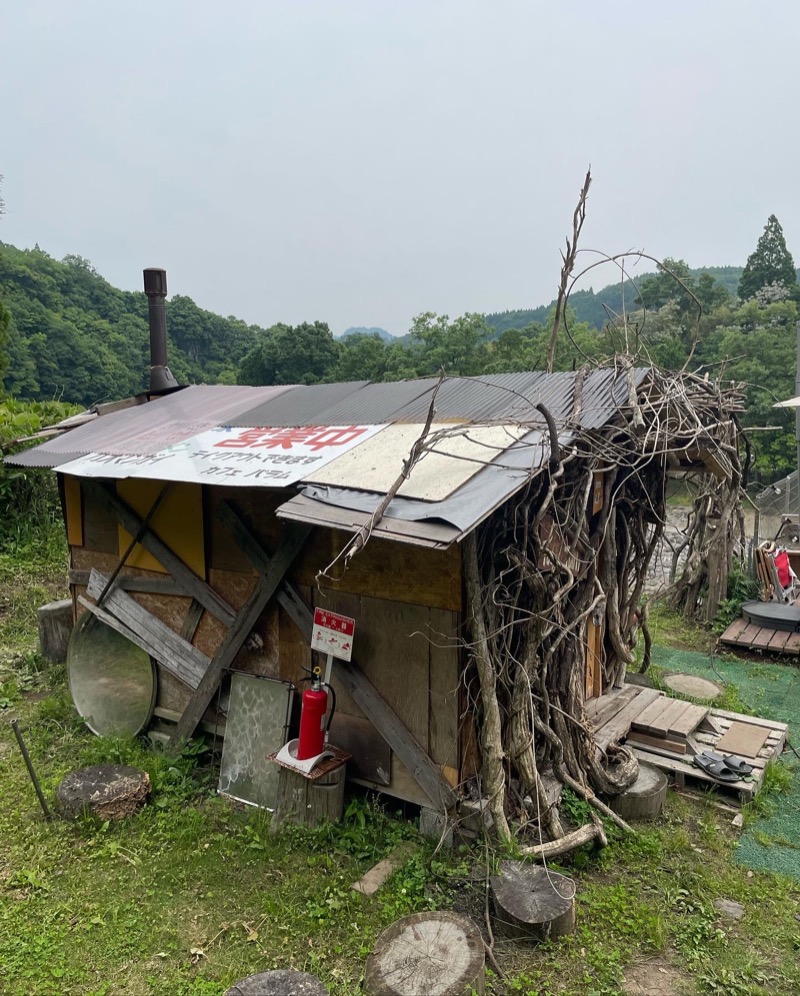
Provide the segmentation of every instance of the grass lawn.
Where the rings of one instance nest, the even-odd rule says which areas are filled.
[[[95,739],[73,714],[62,668],[45,667],[35,653],[35,607],[66,592],[63,558],[28,547],[0,557],[0,993],[30,996],[218,996],[238,978],[274,967],[291,967],[317,974],[335,994],[356,994],[367,954],[381,930],[403,914],[426,909],[457,908],[483,921],[486,867],[503,856],[482,844],[438,855],[388,799],[384,806],[361,796],[348,796],[344,823],[311,831],[291,828],[271,837],[268,814],[232,805],[216,795],[214,761],[200,743],[176,759],[140,743]],[[800,882],[766,873],[748,871],[733,860],[738,835],[710,798],[695,802],[671,792],[665,817],[625,838],[609,828],[610,846],[599,852],[586,847],[556,869],[576,877],[578,928],[573,936],[535,947],[496,939],[495,954],[504,976],[490,973],[489,992],[593,996],[629,993],[800,994]],[[48,798],[64,775],[82,765],[106,761],[138,764],[149,771],[153,785],[152,803],[125,824],[44,822],[8,723],[18,716]],[[417,850],[372,900],[353,892],[349,885],[401,841],[413,841]],[[725,919],[713,905],[721,897],[744,905],[742,919]],[[575,824],[584,821],[583,804],[572,798],[566,805]],[[673,638],[676,624],[663,617],[658,638]]]

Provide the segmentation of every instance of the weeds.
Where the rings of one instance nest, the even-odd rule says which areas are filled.
[[[63,668],[46,666],[35,651],[35,607],[65,591],[63,565],[33,548],[28,564],[0,552],[0,605],[14,605],[14,613],[0,612],[0,715],[19,716],[45,791],[50,797],[63,775],[85,764],[128,763],[149,772],[153,788],[151,804],[121,824],[84,817],[72,823],[44,823],[7,722],[0,722],[0,774],[5,801],[0,810],[0,992],[45,996],[220,996],[236,979],[272,968],[297,968],[319,976],[334,996],[355,996],[365,960],[383,928],[407,913],[454,906],[480,921],[484,908],[484,883],[473,871],[486,860],[483,847],[435,853],[407,818],[368,797],[350,797],[341,824],[286,828],[271,835],[269,813],[240,807],[216,795],[216,771],[206,744],[197,739],[176,757],[152,748],[147,741],[92,737],[73,712]],[[489,974],[487,991],[493,994],[559,994],[563,996],[620,996],[629,964],[645,955],[675,967],[691,992],[733,996],[800,992],[798,883],[761,873],[752,877],[734,862],[736,839],[710,806],[671,795],[665,817],[629,836],[607,827],[611,845],[603,850],[581,849],[557,866],[576,880],[578,912],[576,934],[534,947],[498,940],[495,949],[506,979]],[[367,869],[405,841],[414,851],[374,898],[364,897],[350,887]],[[776,764],[767,770],[766,789],[745,815],[752,820],[792,774]],[[747,908],[743,923],[722,922],[713,903],[720,897],[735,899]],[[589,815],[585,802],[565,791],[562,808],[568,821],[583,824]],[[50,694],[35,703],[28,694],[33,688]]]
[[[731,569],[728,574],[726,598],[721,602],[712,625],[712,631],[717,635],[721,633],[736,619],[740,617],[742,603],[756,597],[758,590],[757,583],[750,573],[744,560],[740,558],[733,561]]]

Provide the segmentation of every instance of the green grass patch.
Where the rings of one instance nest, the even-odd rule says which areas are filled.
[[[649,626],[654,645],[680,648],[702,652],[711,652],[715,642],[715,637],[709,629],[686,620],[681,614],[670,609],[662,602],[656,602],[651,607],[649,617]]]
[[[218,996],[238,978],[273,968],[297,968],[319,976],[335,996],[356,996],[365,961],[382,929],[410,912],[453,907],[480,922],[484,916],[486,851],[482,845],[437,854],[400,812],[357,795],[349,796],[343,822],[312,829],[288,827],[273,836],[268,814],[234,805],[216,794],[217,761],[201,741],[175,758],[150,747],[147,741],[94,738],[74,714],[62,669],[43,665],[35,650],[35,607],[65,593],[64,560],[48,556],[45,544],[24,559],[0,553],[0,599],[14,607],[15,618],[0,617],[3,674],[0,707],[0,776],[4,789],[0,826],[0,992],[28,996]],[[642,959],[674,969],[687,993],[800,993],[800,884],[791,878],[749,870],[736,862],[740,841],[711,798],[695,802],[671,793],[665,817],[626,836],[609,825],[610,847],[598,852],[587,846],[553,867],[576,879],[577,927],[575,935],[536,946],[496,938],[495,953],[506,978],[489,971],[488,993],[623,996],[625,972]],[[104,762],[132,764],[148,771],[154,788],[151,803],[121,825],[84,818],[72,823],[44,821],[7,720],[19,716],[44,790],[50,799],[61,777],[81,766]],[[354,893],[350,884],[403,841],[413,841],[415,851],[374,898]],[[793,842],[780,826],[763,825],[758,799],[748,818],[763,850],[787,852]],[[763,806],[774,805],[788,785],[785,767],[769,768]],[[783,687],[768,668],[753,675],[751,687],[764,689],[767,701],[780,701]],[[587,820],[586,803],[566,792],[563,814],[576,825]],[[736,900],[746,907],[742,921],[724,920],[714,904],[720,898]],[[490,868],[503,855],[488,849]]]

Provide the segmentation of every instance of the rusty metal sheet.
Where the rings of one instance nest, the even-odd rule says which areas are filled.
[[[54,467],[93,453],[126,456],[147,455],[184,441],[204,431],[229,424],[232,417],[240,411],[290,390],[288,386],[250,387],[218,385],[192,386],[146,403],[107,414],[49,440],[37,447],[7,458],[7,462],[20,466],[41,467]]]

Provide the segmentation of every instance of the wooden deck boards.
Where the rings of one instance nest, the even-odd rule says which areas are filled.
[[[611,742],[630,740],[629,746],[638,760],[654,765],[667,773],[679,788],[689,785],[722,790],[733,794],[740,805],[752,799],[760,788],[767,763],[783,751],[788,731],[787,723],[742,715],[719,709],[701,707],[671,698],[655,690],[640,686],[627,685],[621,690],[616,690],[587,704],[587,717],[594,730],[598,749],[605,751]],[[734,721],[768,729],[767,739],[753,763],[753,780],[721,783],[691,763],[694,753],[708,749],[713,750]]]
[[[800,655],[800,633],[757,626],[742,619],[737,619],[727,628],[719,638],[721,643],[746,649],[766,651],[777,654],[788,654],[796,656]]]

